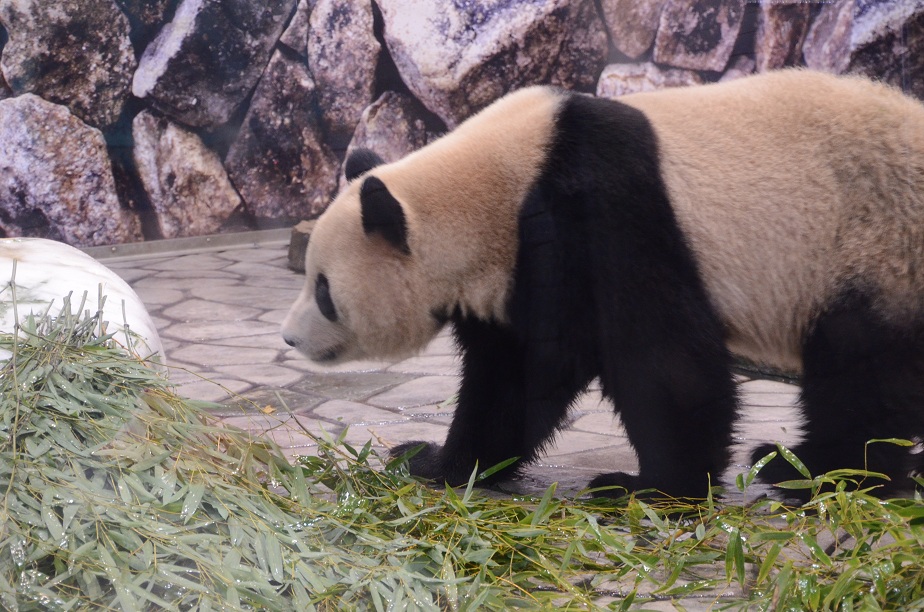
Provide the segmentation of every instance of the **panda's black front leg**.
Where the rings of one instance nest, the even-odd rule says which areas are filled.
[[[562,423],[570,403],[589,381],[579,377],[559,355],[552,356],[542,348],[523,342],[513,331],[498,324],[465,318],[455,324],[456,337],[462,351],[463,369],[457,407],[444,445],[416,441],[402,444],[391,451],[392,456],[399,456],[422,444],[423,448],[409,460],[411,474],[455,486],[467,482],[475,469],[483,471],[509,459],[515,459],[514,463],[492,475],[486,482],[513,478],[522,466],[534,460]]]

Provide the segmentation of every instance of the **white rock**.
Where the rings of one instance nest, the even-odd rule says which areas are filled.
[[[912,18],[924,11],[924,0],[903,0],[892,2],[874,2],[866,3],[858,9],[852,29],[852,44],[856,47],[860,47],[881,38],[885,33],[901,31]]]
[[[99,295],[105,296],[102,320],[107,322],[105,332],[115,334],[112,338],[130,354],[150,361],[154,364],[166,365],[164,350],[155,326],[141,300],[126,282],[102,264],[80,250],[60,242],[37,238],[0,239],[0,333],[13,333],[17,322],[21,322],[31,313],[39,316],[47,311],[55,315],[61,312],[65,297],[70,296],[72,313],[76,314],[86,294],[83,310],[95,313],[99,308]],[[10,352],[0,348],[0,361],[11,358]]]
[[[172,21],[165,26],[155,42],[146,52],[144,56],[144,62],[135,73],[132,88],[134,94],[142,99],[152,92],[174,59],[180,52],[182,45],[193,29],[195,20],[202,8],[202,0],[186,0],[179,5]]]
[[[859,6],[852,0],[839,0],[823,6],[808,32],[804,47],[805,62],[809,68],[836,73],[847,71],[855,54],[865,46],[892,33],[899,33],[914,16],[924,11],[924,0],[903,0],[894,2],[872,3]]]

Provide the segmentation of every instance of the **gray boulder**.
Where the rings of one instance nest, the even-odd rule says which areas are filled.
[[[366,148],[375,152],[387,162],[396,161],[427,144],[428,140],[436,137],[428,131],[420,114],[419,103],[408,95],[389,91],[384,93],[373,103],[364,110],[348,148],[348,153],[357,148]]]
[[[120,206],[104,139],[100,131],[83,123],[65,107],[48,102],[30,93],[16,97],[0,100],[0,233],[4,236],[23,236],[49,238],[73,245],[90,246],[130,242],[141,238],[138,218]]]
[[[15,94],[34,93],[49,101],[68,106],[75,115],[90,125],[105,128],[117,120],[129,95],[132,75],[136,65],[134,53],[128,35],[130,23],[111,0],[57,0],[53,2],[23,2],[19,0],[0,0],[0,22],[8,31],[9,39],[0,58],[0,68],[8,85]]]
[[[2,68],[0,68],[0,99],[8,97],[12,95],[12,92],[6,82],[2,72]],[[7,33],[0,22],[0,66],[2,66],[2,53],[7,40]]]
[[[214,127],[225,123],[253,89],[270,59],[274,46],[295,6],[295,0],[182,0],[173,18],[145,50],[134,77],[132,90],[137,97],[147,99],[156,109],[186,124],[198,127]]]
[[[339,162],[322,141],[317,112],[317,86],[304,64],[277,52],[273,57],[254,94],[253,99],[240,131],[225,160],[225,165],[234,184],[242,195],[247,209],[259,219],[299,220],[317,216],[327,205],[336,187]]]
[[[900,87],[924,100],[924,0],[904,0],[891,2],[873,1],[858,4],[852,1],[839,0],[822,8],[808,32],[803,51],[806,65],[812,68],[837,73],[849,72],[867,75]]]
[[[613,44],[622,53],[631,58],[636,59],[642,55],[652,46],[658,27],[661,12],[667,0],[600,0],[602,10],[606,26],[610,33]]]
[[[756,61],[746,56],[742,56],[734,60],[719,80],[723,82],[745,77],[754,73],[756,68]]]
[[[132,28],[132,32],[142,39],[149,39],[155,34],[165,22],[167,12],[172,0],[115,0],[116,4],[128,18]]]
[[[307,45],[309,26],[310,28],[309,20],[311,12],[311,4],[317,0],[299,0],[297,6],[296,11],[289,24],[280,38],[279,43],[285,46],[305,60],[307,60]]]
[[[241,199],[231,184],[218,156],[204,145],[198,136],[163,117],[145,111],[136,116],[133,123],[134,160],[147,197],[153,209],[160,236],[170,238],[205,235],[216,232],[241,203]]]
[[[811,5],[804,3],[764,3],[759,5],[758,22],[758,29],[755,41],[755,60],[757,72],[762,72],[795,65],[801,62],[802,47],[808,31],[811,14]]]
[[[364,110],[347,149],[347,156],[356,148],[364,148],[374,151],[386,162],[396,161],[427,144],[438,136],[428,131],[422,116],[419,102],[407,95],[389,91],[384,93],[374,102]],[[341,173],[340,180],[341,189],[347,183]]]
[[[883,31],[869,42],[861,47],[853,56],[848,71],[878,79],[900,88],[924,101],[924,11],[919,11],[904,21],[900,27]]]
[[[307,45],[308,65],[318,87],[318,97],[323,119],[327,127],[329,143],[336,149],[346,146],[364,109],[373,99],[376,66],[381,48],[373,33],[373,18],[371,0],[356,0],[346,3],[341,0],[317,0],[311,11]]]
[[[451,127],[509,91],[529,84],[549,83],[575,89],[592,90],[607,53],[606,33],[592,0],[487,0],[479,2],[461,2],[457,0],[377,0],[383,16],[385,42],[404,81],[423,104]]]
[[[677,69],[663,69],[651,63],[639,64],[613,64],[605,67],[597,84],[596,95],[600,97],[613,98],[632,93],[651,91],[672,87],[680,87],[701,84],[702,80],[698,74],[692,71]]]
[[[658,31],[655,41],[653,56],[655,62],[681,68],[696,70],[723,71],[728,63],[743,21],[744,6],[741,0],[668,0],[661,13]]]
[[[851,44],[854,16],[854,1],[837,0],[837,2],[823,6],[812,24],[804,44],[803,52],[806,65],[814,69],[837,73],[845,72],[850,62]]]

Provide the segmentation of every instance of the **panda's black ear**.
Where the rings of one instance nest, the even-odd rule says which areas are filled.
[[[361,212],[364,231],[368,234],[377,233],[403,253],[410,254],[407,237],[408,233],[406,217],[400,203],[389,191],[383,182],[375,176],[370,176],[363,181],[360,191]]]
[[[365,148],[357,148],[348,155],[344,163],[343,170],[345,177],[349,182],[368,171],[384,163],[384,160],[374,152]]]

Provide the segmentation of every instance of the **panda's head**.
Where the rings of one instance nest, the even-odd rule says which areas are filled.
[[[284,321],[282,331],[285,341],[316,362],[332,364],[355,359],[397,357],[411,354],[427,343],[445,323],[445,313],[440,309],[431,287],[422,273],[412,249],[413,240],[407,211],[380,177],[366,174],[383,162],[378,156],[368,150],[359,150],[346,159],[345,174],[350,183],[319,219],[311,235],[306,256],[306,285]]]
[[[312,232],[306,256],[306,286],[282,325],[285,340],[315,361],[331,363],[363,358],[394,358],[410,355],[423,348],[451,316],[473,317],[483,321],[505,322],[517,256],[520,207],[544,166],[563,96],[555,89],[535,87],[512,93],[470,118],[451,132],[398,161],[386,164],[371,151],[359,150],[349,155],[343,168],[349,183],[321,216]]]

